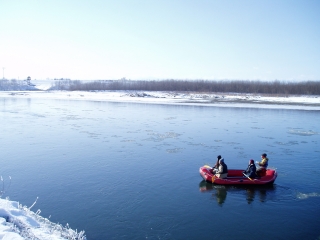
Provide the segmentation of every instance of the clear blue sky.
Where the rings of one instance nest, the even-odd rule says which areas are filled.
[[[1,77],[23,79],[30,75],[32,79],[63,78],[95,80],[100,79],[119,79],[123,77],[130,79],[196,79],[219,80],[223,79],[260,80],[320,80],[320,0],[184,0],[39,0],[0,0],[0,57]]]

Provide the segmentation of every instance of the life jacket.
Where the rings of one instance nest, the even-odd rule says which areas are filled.
[[[263,166],[261,166],[267,168],[268,166],[268,160],[269,160],[267,157],[261,161],[265,160],[265,162]]]

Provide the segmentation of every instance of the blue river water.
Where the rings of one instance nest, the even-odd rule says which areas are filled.
[[[68,223],[71,228],[85,231],[88,239],[320,239],[320,172],[319,168],[320,152],[320,111],[287,110],[283,109],[227,108],[200,106],[165,105],[38,99],[20,99],[14,98],[0,98],[0,145],[1,175],[4,180],[5,196],[29,207],[39,197],[33,210],[41,209],[40,215],[63,225]],[[245,169],[250,158],[259,161],[263,152],[268,154],[270,167],[277,168],[278,176],[274,185],[267,187],[224,187],[203,182],[199,174],[199,167],[205,164],[214,165],[217,155],[221,154],[229,168]],[[12,180],[7,190],[10,175]]]

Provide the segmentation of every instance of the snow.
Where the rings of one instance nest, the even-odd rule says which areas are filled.
[[[40,216],[40,210],[34,212],[30,209],[34,206],[29,207],[23,206],[15,201],[11,201],[8,199],[0,199],[0,239],[5,240],[35,239],[48,240],[75,239],[83,240],[86,239],[83,231],[78,232],[70,229],[68,225],[64,227],[59,224],[52,223],[47,219]]]
[[[50,99],[76,100],[97,101],[126,102],[133,102],[157,104],[169,104],[192,105],[210,106],[231,107],[269,108],[307,110],[320,110],[320,96],[311,95],[305,96],[296,96],[292,95],[284,96],[268,95],[246,94],[224,93],[204,93],[182,92],[160,92],[138,91],[2,91],[0,93],[0,97],[7,98]]]
[[[0,91],[0,97],[5,98],[29,98],[73,100],[100,101],[125,102],[135,102],[157,104],[175,104],[208,106],[231,107],[267,108],[279,109],[313,110],[320,110],[320,96],[314,95],[309,95],[305,96],[299,95],[271,95],[231,93],[207,93],[203,92],[199,93],[189,92],[177,92],[123,91],[56,91],[50,90],[55,84],[56,80],[38,80],[34,79],[32,82],[32,89],[24,89],[20,91]],[[29,91],[31,90],[40,90],[38,91]]]
[[[136,102],[154,104],[175,104],[208,106],[231,107],[272,108],[307,110],[320,110],[320,96],[273,96],[249,94],[217,93],[168,92],[129,91],[92,91],[88,92],[82,91],[47,91],[51,87],[51,83],[44,83],[36,84],[36,89],[41,89],[44,91],[0,91],[0,98],[51,99],[77,100],[94,101],[129,102]],[[37,239],[49,240],[64,239],[86,239],[83,231],[78,232],[73,230],[68,226],[62,226],[40,216],[40,210],[33,212],[30,207],[22,206],[18,202],[0,198],[0,240]]]

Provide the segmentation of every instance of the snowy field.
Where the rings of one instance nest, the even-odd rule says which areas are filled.
[[[42,91],[0,91],[0,98],[53,99],[92,101],[134,102],[148,103],[153,104],[173,104],[211,106],[230,107],[275,108],[305,110],[320,110],[320,96],[267,96],[247,94],[203,93],[169,92],[126,91],[93,91],[89,92],[81,91],[51,91],[47,90],[50,86],[44,84],[35,86]],[[69,228],[68,226],[62,226],[40,216],[40,210],[33,212],[30,207],[22,206],[17,202],[6,199],[0,199],[0,239],[63,239],[86,239],[83,231],[78,232]]]

